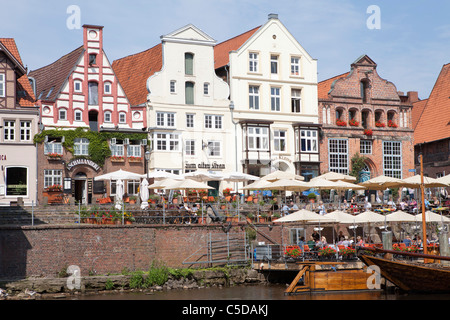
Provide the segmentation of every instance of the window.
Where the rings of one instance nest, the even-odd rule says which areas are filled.
[[[283,152],[286,151],[286,136],[287,132],[284,130],[275,130],[274,133],[274,150],[279,152]]]
[[[45,142],[44,147],[44,154],[53,153],[59,154],[61,155],[63,154],[63,150],[62,145],[61,138],[57,138],[59,139],[53,139],[49,141]]]
[[[31,139],[31,121],[20,121],[20,140],[23,141],[30,141]]]
[[[299,89],[292,89],[291,92],[291,111],[294,113],[300,113],[301,111],[301,90]]]
[[[124,147],[123,140],[116,140],[116,142],[115,143],[111,143],[110,147],[111,151],[111,156],[118,156],[123,157],[124,155]]]
[[[194,114],[186,114],[186,127],[189,128],[193,128],[194,126]]]
[[[128,144],[127,147],[127,157],[135,157],[140,158],[141,156],[141,144],[139,143],[137,144]]]
[[[372,141],[370,140],[361,140],[360,143],[360,154],[372,154]]]
[[[209,83],[204,83],[204,95],[209,95]]]
[[[112,83],[108,81],[104,83],[104,93],[107,94],[111,94],[112,92]]]
[[[190,104],[188,105],[194,104],[194,83],[192,82],[186,82],[185,85],[185,104]]]
[[[88,87],[88,96],[89,94],[88,103],[90,105],[98,105],[98,83],[96,82],[89,82]]]
[[[328,148],[329,156],[329,170],[333,172],[348,174],[348,140],[344,139],[330,139]]]
[[[156,114],[157,126],[160,127],[175,127],[175,113],[157,112]]]
[[[280,102],[280,88],[272,87],[271,90],[271,110],[274,111],[278,111],[282,110],[280,108],[281,103]]]
[[[15,139],[15,121],[11,121],[7,120],[5,121],[4,122],[4,141],[14,141]]]
[[[369,84],[368,80],[364,80],[360,82],[360,92],[362,100],[363,103],[367,103],[368,101],[369,88]]]
[[[96,62],[97,54],[89,54],[89,65],[96,65]]]
[[[276,55],[271,55],[270,61],[271,71],[272,74],[277,74],[278,72],[278,56]]]
[[[336,116],[336,120],[343,120],[342,117],[343,117],[343,113],[342,109],[336,109],[336,113],[335,114]]]
[[[205,125],[205,128],[214,129],[222,129],[222,116],[218,115],[205,115],[204,121]]]
[[[384,175],[390,177],[401,179],[402,177],[402,143],[398,141],[383,141],[383,167]]]
[[[124,112],[120,112],[119,115],[119,123],[126,123],[126,113]]]
[[[82,82],[79,80],[74,80],[74,91],[77,92],[82,92]]]
[[[185,53],[185,74],[188,75],[193,75],[193,65],[194,55],[191,53]]]
[[[82,111],[80,110],[75,110],[74,113],[74,120],[77,121],[82,121]]]
[[[195,140],[186,140],[185,143],[185,154],[188,156],[195,156]]]
[[[259,110],[259,86],[249,86],[249,109]]]
[[[28,192],[28,169],[25,167],[6,167],[6,175],[5,179],[6,183],[6,196],[27,196]]]
[[[221,142],[219,141],[208,141],[208,156],[215,156],[220,157],[221,155]]]
[[[258,72],[258,54],[256,53],[249,53],[249,71],[252,72]]]
[[[5,97],[5,75],[4,73],[0,73],[0,97]]]
[[[67,110],[65,109],[59,109],[58,114],[58,116],[59,120],[67,120]]]
[[[318,152],[318,134],[317,130],[310,130],[300,129],[300,147],[302,152],[309,152],[313,153]]]
[[[171,82],[170,80],[170,93],[175,93],[176,91],[176,81],[172,80]]]
[[[112,121],[112,115],[111,111],[105,111],[104,114],[104,122],[107,123],[111,123]]]
[[[161,151],[178,151],[179,149],[179,134],[175,134],[155,133],[156,150]]]
[[[268,151],[269,149],[269,129],[266,127],[248,127],[248,149],[251,150],[257,150]]]
[[[291,57],[291,75],[298,76],[300,75],[300,58],[298,57]]]
[[[89,140],[85,138],[75,138],[74,141],[74,155],[89,155]]]
[[[62,187],[62,170],[44,170],[44,188],[55,185],[61,185]]]
[[[128,195],[137,195],[139,194],[138,190],[139,190],[140,183],[139,180],[128,180],[127,183],[127,189]]]

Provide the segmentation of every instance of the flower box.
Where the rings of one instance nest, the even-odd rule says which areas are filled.
[[[396,128],[399,126],[392,121],[393,120],[389,120],[388,123],[388,127]]]
[[[385,127],[385,124],[381,122],[377,122],[375,123],[376,127]]]
[[[339,126],[347,126],[347,123],[344,121],[339,119],[337,120],[336,121],[336,125]]]
[[[349,121],[349,125],[352,126],[359,126],[359,122],[354,119],[352,119]]]
[[[373,131],[370,129],[365,129],[364,132],[364,134],[368,136],[372,136],[373,135]]]
[[[131,162],[140,162],[142,161],[142,157],[136,157],[130,156],[132,157],[128,157],[128,161]]]
[[[48,153],[47,155],[47,159],[50,160],[60,160],[62,158],[62,154],[54,153]]]
[[[111,162],[124,162],[125,160],[123,156],[111,156]]]

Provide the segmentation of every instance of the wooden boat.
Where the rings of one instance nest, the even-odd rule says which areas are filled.
[[[374,265],[379,267],[381,275],[398,287],[402,290],[408,292],[439,293],[450,292],[450,266],[443,265],[439,263],[429,263],[409,261],[397,261],[387,258],[393,255],[403,255],[418,258],[424,261],[432,261],[443,260],[450,261],[450,257],[439,256],[435,255],[411,253],[405,253],[392,250],[386,250],[375,248],[368,248],[364,247],[357,251],[358,257],[368,266]],[[382,258],[369,254],[364,251],[370,251],[381,254],[386,255]]]

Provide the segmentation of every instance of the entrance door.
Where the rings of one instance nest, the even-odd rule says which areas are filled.
[[[77,173],[74,179],[75,181],[75,201],[80,202],[83,204],[87,204],[87,178],[85,173]]]

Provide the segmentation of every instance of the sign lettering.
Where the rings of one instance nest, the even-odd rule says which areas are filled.
[[[100,166],[91,160],[87,159],[75,159],[67,164],[67,168],[69,171],[72,170],[73,167],[80,165],[87,165],[91,167],[96,171],[98,171],[100,170]]]

